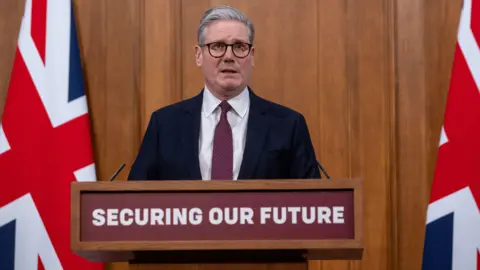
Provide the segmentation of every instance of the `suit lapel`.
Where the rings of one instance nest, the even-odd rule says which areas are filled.
[[[191,179],[200,180],[202,179],[201,174],[199,163],[198,155],[199,145],[200,123],[201,119],[201,110],[203,98],[203,90],[201,93],[189,101],[184,107],[185,111],[185,120],[182,124],[182,139],[184,151],[180,152],[186,155],[186,160],[185,169],[188,170]]]
[[[250,110],[247,129],[246,143],[241,168],[239,174],[238,179],[247,179],[251,178],[256,167],[256,165],[262,151],[268,128],[268,124],[265,105],[260,101],[263,101],[250,90]]]

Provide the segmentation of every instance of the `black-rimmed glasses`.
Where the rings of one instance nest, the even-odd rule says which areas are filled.
[[[224,56],[226,52],[228,47],[232,47],[232,51],[235,56],[239,58],[243,58],[247,57],[250,53],[252,46],[252,44],[242,42],[238,42],[233,44],[228,44],[221,42],[213,42],[211,43],[205,44],[199,46],[202,47],[206,46],[209,52],[212,57],[219,58]]]

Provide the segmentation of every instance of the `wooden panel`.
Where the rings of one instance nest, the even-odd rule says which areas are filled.
[[[351,177],[350,161],[353,156],[350,150],[351,142],[350,133],[351,127],[351,114],[349,110],[351,99],[351,90],[355,87],[352,72],[346,73],[353,67],[352,62],[353,58],[348,47],[349,29],[347,1],[327,0],[318,3],[318,71],[318,96],[317,100],[318,114],[318,121],[310,124],[313,129],[311,133],[317,152],[317,156],[324,166],[331,177]]]
[[[348,44],[350,52],[348,80],[352,89],[350,106],[351,116],[351,129],[352,147],[351,174],[364,179],[364,193],[367,194],[364,201],[365,251],[362,263],[355,262],[352,266],[353,269],[363,269],[376,270],[391,269],[389,251],[391,246],[389,196],[391,191],[390,180],[390,136],[391,132],[390,115],[393,102],[391,93],[394,81],[393,58],[393,52],[390,41],[390,34],[393,30],[391,22],[390,5],[385,0],[372,0],[362,1],[348,0],[349,39]]]
[[[139,2],[135,0],[108,0],[106,4],[107,15],[105,19],[108,48],[106,52],[106,122],[106,147],[105,158],[108,162],[103,166],[107,174],[101,179],[108,179],[110,175],[114,173],[122,163],[132,164],[134,158],[138,150],[140,138],[140,120],[138,103],[139,77],[140,45],[139,41],[140,25],[140,17]],[[128,170],[124,170],[117,179],[126,179]]]
[[[443,119],[445,106],[450,80],[460,16],[462,4],[462,0],[445,1],[447,0],[437,1],[427,0],[424,17],[426,28],[429,31],[425,33],[425,66],[426,70],[425,74],[426,92],[425,108],[429,108],[425,112],[426,116],[425,129],[427,168],[427,186],[428,192],[431,185],[431,180],[433,180],[433,171],[435,167],[437,148],[440,138],[440,131],[443,124]]]
[[[108,161],[106,157],[107,144],[106,129],[107,116],[106,97],[107,90],[106,79],[107,70],[105,65],[108,42],[107,41],[105,20],[106,12],[105,2],[100,3],[96,3],[89,1],[82,1],[78,0],[74,2],[74,7],[77,24],[78,39],[80,44],[80,53],[82,58],[83,72],[85,83],[85,89],[88,102],[90,119],[91,120],[95,159],[98,178],[103,179],[107,178],[110,173],[106,171]]]
[[[0,57],[1,61],[0,68],[0,120],[3,114],[3,109],[6,96],[9,85],[11,72],[15,53],[22,15],[23,15],[24,2],[16,0],[2,0],[0,3],[0,32],[2,36],[0,40]]]
[[[318,117],[318,107],[315,101],[318,100],[317,81],[318,66],[316,61],[317,57],[317,38],[318,34],[317,27],[317,1],[308,0],[298,1],[270,1],[266,4],[260,4],[256,1],[234,1],[247,4],[249,6],[244,8],[246,13],[256,24],[256,44],[255,67],[252,84],[253,90],[263,97],[291,108],[300,112],[304,115],[309,126],[310,132],[316,134]],[[299,31],[299,29],[308,29],[308,31]]]
[[[398,251],[397,269],[402,270],[418,268],[421,264],[424,238],[426,209],[429,201],[431,184],[435,165],[436,156],[449,82],[461,6],[461,1],[398,1],[397,10],[397,46],[398,78],[397,101],[398,106],[396,116],[397,124],[397,175],[398,183],[395,188],[398,207],[397,223]]]
[[[140,91],[140,75],[139,65],[143,63],[141,58],[139,37],[141,32],[140,23],[142,19],[138,0],[109,0],[105,2],[107,13],[105,17],[106,33],[108,48],[106,52],[106,74],[105,131],[105,150],[104,157],[106,161],[104,165],[105,173],[100,179],[104,180],[109,179],[111,174],[123,163],[132,164],[138,150],[141,136],[139,132],[141,123],[138,95]],[[128,269],[127,263],[106,264],[115,270]],[[116,179],[126,179],[129,171],[125,169]]]
[[[413,209],[425,209],[425,203],[428,199],[427,188],[425,132],[426,117],[425,112],[425,99],[427,98],[425,88],[425,51],[424,46],[425,42],[424,21],[425,6],[424,2],[414,1],[398,1],[397,19],[398,23],[397,34],[398,89],[397,94],[398,101],[397,118],[398,122],[397,137],[397,164],[397,176],[398,182],[396,186],[398,214],[401,218],[397,224],[398,241],[396,249],[398,249],[398,269],[411,269],[411,262],[420,262],[423,246],[422,242],[425,217],[424,213],[416,215],[411,215]],[[410,236],[416,233],[417,237],[401,237],[405,231],[411,231]],[[405,201],[404,197],[410,198]],[[410,252],[415,249],[415,253]]]
[[[193,180],[186,180],[178,181],[172,180],[168,181],[164,180],[160,181],[137,181],[126,183],[121,181],[113,182],[104,182],[100,183],[96,182],[90,183],[72,184],[72,191],[79,190],[114,191],[122,190],[127,191],[135,191],[139,190],[150,191],[156,191],[160,190],[165,191],[197,191],[202,190],[206,191],[239,190],[298,190],[321,189],[355,189],[362,188],[362,183],[357,179],[332,179],[332,181],[320,181],[308,179],[297,180],[293,179],[281,179],[265,181],[256,179],[254,180],[230,181],[207,181],[205,182]],[[364,199],[360,195],[360,200]]]
[[[204,86],[204,84],[201,70],[196,66],[195,59],[195,51],[194,47],[197,43],[197,28],[201,18],[206,10],[210,7],[209,0],[181,0],[181,13],[182,21],[181,25],[182,41],[181,45],[182,53],[181,51],[182,59],[182,88],[181,90],[183,99],[189,98],[197,95]]]
[[[142,50],[142,59],[144,62],[140,67],[142,75],[141,78],[142,85],[139,98],[141,106],[141,124],[140,135],[142,136],[150,119],[151,113],[157,109],[175,102],[181,100],[182,75],[181,68],[182,60],[181,49],[182,45],[180,28],[181,16],[181,1],[177,0],[146,0],[138,2],[141,6],[143,2],[142,12],[144,13],[143,28],[140,32],[141,36]]]
[[[318,96],[316,100],[318,109],[318,122],[308,123],[311,128],[311,134],[317,154],[317,158],[322,162],[327,171],[332,178],[351,176],[351,162],[352,157],[350,149],[351,143],[351,111],[344,109],[349,107],[353,87],[349,87],[349,81],[352,82],[352,78],[347,76],[349,62],[354,58],[349,54],[348,39],[349,34],[348,30],[349,24],[347,14],[348,1],[327,0],[329,1],[318,1],[317,11],[318,15],[318,29],[317,46],[318,72],[317,76],[318,86]],[[310,269],[326,270],[330,269],[351,270],[349,261],[310,261],[309,265]]]

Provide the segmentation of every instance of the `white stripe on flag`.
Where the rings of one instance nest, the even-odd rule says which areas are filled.
[[[440,141],[440,145],[438,146],[441,146],[446,143],[448,142],[448,138],[444,128],[442,125],[441,134]]]
[[[96,180],[96,174],[95,167],[94,163],[91,164],[74,172],[75,177],[78,182],[95,182]]]
[[[471,28],[472,4],[472,0],[464,0],[463,10],[461,16],[459,29],[458,34],[458,43],[462,51],[478,90],[480,91],[480,49]]]
[[[2,154],[10,150],[10,146],[8,141],[2,125],[0,123],[0,154]]]

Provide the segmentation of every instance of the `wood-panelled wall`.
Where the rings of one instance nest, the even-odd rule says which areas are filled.
[[[324,270],[408,270],[420,268],[422,254],[425,217],[448,87],[462,0],[295,0],[74,0],[93,131],[95,154],[99,179],[106,179],[123,163],[132,164],[150,114],[157,108],[196,95],[203,86],[201,74],[194,62],[194,47],[199,19],[208,7],[220,4],[229,4],[245,12],[256,23],[257,31],[254,77],[251,86],[259,95],[301,111],[307,120],[318,157],[333,178],[358,177],[363,178],[365,190],[365,252],[363,261],[346,261],[312,262],[313,269]],[[2,0],[0,4],[0,60],[0,113],[6,94],[24,1]],[[125,265],[117,264],[111,269],[126,269]],[[118,178],[126,179],[128,168]]]

